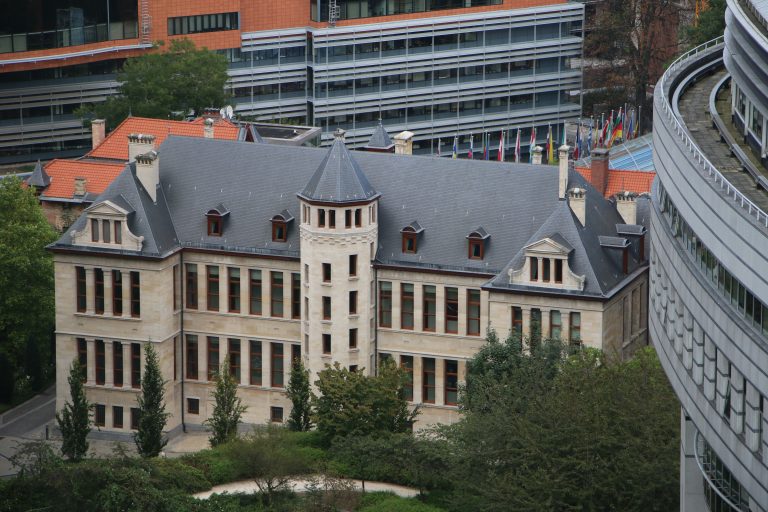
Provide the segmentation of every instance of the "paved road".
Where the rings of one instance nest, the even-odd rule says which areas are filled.
[[[256,483],[252,480],[241,481],[215,486],[210,490],[192,495],[199,499],[207,499],[214,494],[254,493],[259,491]],[[403,486],[387,483],[366,481],[365,484],[366,491],[388,491],[402,497],[414,497],[418,495],[418,490]],[[293,480],[288,484],[292,488],[294,492],[306,492],[311,485],[317,485],[322,477],[318,475],[316,480],[312,480],[308,478],[298,478]],[[355,480],[341,479],[343,482],[352,482],[357,490],[361,489],[361,480]]]
[[[31,440],[45,438],[45,426],[52,423],[55,417],[55,387],[51,386],[50,388],[26,402],[0,415],[0,478],[15,474],[16,470],[10,462],[9,458],[15,453],[19,444]]]

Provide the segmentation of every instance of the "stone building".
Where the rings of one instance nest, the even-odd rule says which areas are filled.
[[[313,375],[334,362],[369,374],[383,358],[392,358],[410,374],[407,399],[423,406],[419,426],[457,419],[457,386],[464,378],[466,361],[483,345],[489,327],[504,336],[513,329],[536,340],[550,336],[624,356],[647,342],[647,265],[644,246],[647,200],[627,194],[619,210],[569,166],[566,147],[561,148],[560,167],[423,157],[377,152],[349,152],[340,133],[330,148],[310,148],[171,136],[157,149],[132,137],[131,150],[136,156],[51,249],[55,260],[57,321],[57,408],[67,399],[66,370],[76,357],[87,366],[87,391],[101,429],[127,433],[133,425],[145,345],[152,343],[158,351],[167,386],[168,429],[199,426],[212,412],[211,376],[227,355],[248,409],[243,420],[250,423],[281,422],[291,408],[284,391],[292,361],[301,357]]]

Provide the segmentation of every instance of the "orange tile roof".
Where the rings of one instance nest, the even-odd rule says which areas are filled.
[[[45,190],[42,195],[42,199],[72,199],[74,195],[74,188],[75,178],[86,178],[86,191],[90,194],[101,194],[125,167],[125,163],[88,162],[77,160],[70,160],[54,159],[45,166],[45,170],[51,179],[50,185]]]
[[[127,136],[133,133],[155,135],[155,148],[159,147],[169,134],[198,137],[203,137],[204,119],[199,118],[192,122],[134,117],[128,117],[107,136],[104,141],[85,156],[92,158],[107,158],[128,161],[128,143]],[[214,125],[214,138],[230,140],[237,140],[239,128],[229,121],[217,118]]]
[[[620,192],[627,191],[638,193],[650,193],[652,182],[656,175],[655,172],[632,170],[625,170],[609,169],[608,174],[608,180],[604,196],[607,198],[611,197]],[[576,169],[587,181],[592,182],[592,172],[591,168],[585,167],[576,167]]]

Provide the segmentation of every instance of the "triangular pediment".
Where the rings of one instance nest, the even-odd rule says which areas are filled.
[[[561,237],[548,237],[532,243],[524,247],[525,254],[538,255],[557,255],[566,256],[574,249],[564,240],[556,240]]]
[[[112,216],[124,216],[131,212],[126,209],[109,200],[105,200],[88,207],[85,211],[90,214]]]

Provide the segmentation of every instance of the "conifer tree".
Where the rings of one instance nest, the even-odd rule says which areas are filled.
[[[91,430],[91,420],[90,415],[93,405],[87,401],[83,384],[85,377],[85,371],[76,358],[71,365],[68,380],[72,403],[66,401],[61,413],[56,412],[56,419],[63,438],[61,450],[63,455],[73,462],[77,462],[83,459],[87,453],[89,445],[87,436]]]
[[[156,457],[167,443],[167,439],[164,438],[163,433],[169,413],[165,412],[164,395],[164,388],[165,382],[162,378],[157,355],[151,343],[146,343],[145,348],[145,369],[141,385],[141,393],[137,398],[139,413],[138,430],[134,437],[139,454],[144,457]]]
[[[295,431],[309,431],[312,425],[310,418],[311,410],[310,404],[311,394],[309,380],[309,371],[305,369],[301,359],[296,359],[293,363],[289,383],[286,390],[286,394],[292,402],[292,409],[287,424],[289,429]]]
[[[217,373],[215,379],[216,386],[213,394],[215,403],[211,418],[204,423],[210,427],[212,431],[209,441],[212,447],[222,444],[235,438],[237,434],[238,425],[241,421],[242,415],[247,409],[237,395],[237,382],[229,370],[229,356],[227,356]]]

